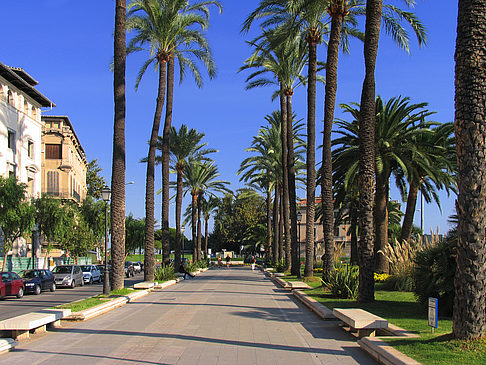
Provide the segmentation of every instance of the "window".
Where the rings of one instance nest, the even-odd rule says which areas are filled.
[[[34,153],[34,144],[32,140],[28,140],[27,145],[27,153],[29,158],[33,159]]]
[[[34,120],[38,119],[37,118],[37,109],[33,106],[32,105],[31,111],[31,115]]]
[[[11,91],[12,90],[8,90],[7,96],[7,100],[8,104],[9,104],[13,106],[15,106],[13,94]]]
[[[28,180],[27,186],[27,190],[28,196],[33,196],[34,190],[34,179],[29,177]]]
[[[48,159],[62,159],[62,145],[60,144],[46,144],[45,147],[45,158]]]
[[[28,103],[27,100],[24,100],[24,113],[27,114],[29,113]]]
[[[47,193],[55,196],[59,195],[59,173],[55,171],[48,171],[47,174]]]
[[[8,130],[8,148],[15,151],[15,132],[10,130]]]

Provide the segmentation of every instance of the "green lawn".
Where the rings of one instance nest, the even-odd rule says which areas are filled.
[[[56,307],[56,308],[69,309],[73,312],[78,312],[95,306],[104,303],[108,301],[107,298],[111,298],[112,299],[120,297],[125,296],[133,292],[135,290],[128,288],[121,289],[112,291],[109,295],[103,295],[103,294],[88,298],[76,301],[71,303],[67,303]]]
[[[405,292],[396,292],[380,290],[383,286],[376,283],[375,303],[359,303],[354,300],[333,298],[328,291],[321,287],[304,291],[309,295],[330,309],[337,308],[361,308],[386,319],[390,322],[409,331],[420,335],[420,338],[400,339],[387,339],[386,341],[395,348],[425,365],[430,364],[452,364],[457,363],[468,364],[486,364],[486,340],[470,342],[451,340],[452,322],[451,318],[439,318],[438,327],[432,335],[431,329],[427,324],[427,316],[426,309],[416,301],[413,293]]]

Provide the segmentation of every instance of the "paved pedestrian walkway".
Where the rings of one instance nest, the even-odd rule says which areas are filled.
[[[232,364],[341,364],[376,364],[373,360],[359,349],[354,338],[340,329],[335,321],[324,322],[297,301],[286,291],[277,287],[259,271],[252,272],[248,267],[209,270],[194,279],[188,280],[159,292],[154,292],[132,303],[89,321],[70,324],[66,327],[21,342],[14,352],[0,355],[0,364],[133,364]]]

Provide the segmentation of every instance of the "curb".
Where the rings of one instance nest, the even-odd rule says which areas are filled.
[[[297,298],[311,310],[324,320],[335,320],[337,319],[334,315],[332,311],[325,306],[306,294],[299,290],[293,290],[293,295]]]
[[[11,338],[0,338],[0,354],[2,354],[11,350],[12,349],[14,349],[18,344],[19,343]]]
[[[358,341],[358,343],[363,350],[369,354],[379,362],[386,365],[420,365],[420,363],[407,356],[389,345],[384,341],[380,338],[376,337],[365,337]]]

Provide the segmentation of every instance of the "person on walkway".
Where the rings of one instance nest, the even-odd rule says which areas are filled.
[[[256,263],[256,260],[254,256],[252,256],[251,259],[251,270],[254,271]]]
[[[187,261],[185,258],[181,264],[179,268],[179,272],[182,274],[184,274],[184,278],[185,280],[188,274],[189,276],[189,277],[193,278],[196,276],[190,273],[186,270],[186,265]]]
[[[226,258],[226,267],[229,268],[230,262],[231,259],[229,255],[227,255]]]
[[[218,258],[218,268],[221,268],[222,266],[222,258],[220,255]]]

